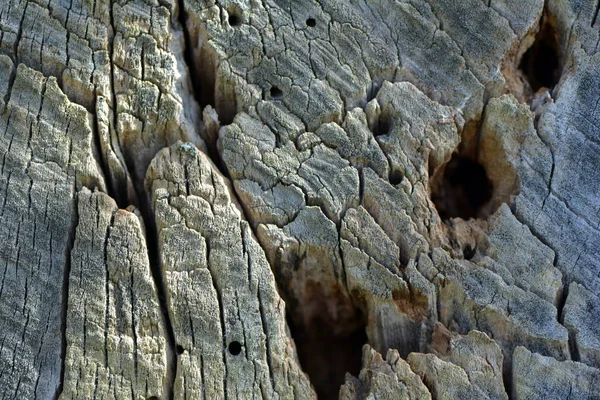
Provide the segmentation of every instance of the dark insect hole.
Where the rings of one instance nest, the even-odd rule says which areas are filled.
[[[313,18],[308,18],[306,21],[306,25],[309,27],[315,27],[316,25],[316,20]]]
[[[283,93],[277,86],[272,86],[270,90],[270,94],[271,98],[276,99],[278,99],[282,97]]]
[[[228,20],[230,26],[232,27],[236,27],[241,25],[241,19],[238,15],[234,14],[230,14]]]
[[[389,173],[389,180],[390,184],[395,185],[397,185],[401,183],[404,178],[404,176],[400,171],[394,170]]]
[[[236,356],[240,354],[242,349],[242,347],[241,343],[237,341],[234,341],[229,344],[228,349],[231,355]]]
[[[466,245],[463,249],[463,255],[465,260],[471,260],[474,256],[477,250],[470,245]]]

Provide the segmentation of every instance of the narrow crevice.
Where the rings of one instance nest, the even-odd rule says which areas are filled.
[[[18,67],[13,64],[13,68],[9,77],[8,82],[7,92],[5,94],[3,99],[5,104],[5,107],[8,106],[8,102],[9,102],[11,97],[13,85],[16,78],[17,68]]]
[[[386,115],[380,115],[376,123],[373,127],[373,132],[374,137],[382,136],[389,134],[393,127],[393,121],[391,117]]]
[[[559,321],[568,331],[568,340],[569,350],[570,356],[572,361],[580,362],[581,360],[579,352],[577,343],[576,334],[572,330],[567,328],[564,324],[564,316],[563,312],[564,306],[564,302],[565,304],[568,294],[564,296],[563,304],[558,313]]]
[[[563,311],[568,297],[569,291],[569,284],[567,280],[566,274],[562,274],[562,289],[556,306],[557,310],[557,318],[558,322],[564,325],[564,318]],[[555,252],[555,256],[553,266],[558,269],[557,267],[558,261],[558,256]]]
[[[202,72],[200,68],[195,61],[197,55],[194,54],[194,50],[190,33],[187,27],[188,19],[188,15],[185,8],[184,0],[178,0],[179,12],[178,19],[183,33],[184,41],[184,60],[186,67],[190,74],[190,79],[192,87],[192,95],[195,101],[200,105],[201,111],[208,105],[215,108],[215,87],[214,76],[208,76],[206,71]],[[207,154],[222,175],[228,176],[224,165],[219,155],[216,143],[203,136],[207,149]],[[219,114],[220,124],[223,116]],[[202,119],[202,113],[198,116]],[[234,121],[232,116],[231,121],[230,122]]]
[[[580,362],[580,357],[574,332],[566,327],[564,323],[564,308],[566,304],[569,294],[569,283],[566,274],[563,273],[562,278],[562,290],[556,306],[557,310],[557,319],[559,323],[567,329],[568,335],[568,344],[571,360]],[[554,267],[558,269],[557,267],[558,261],[558,256],[555,252]]]
[[[97,112],[96,108],[97,102],[93,104],[94,109],[93,112],[95,123],[90,124],[92,130],[93,142],[93,155],[101,169],[102,174],[106,185],[107,194],[116,201],[117,205],[120,209],[125,209],[130,203],[127,195],[115,188],[116,184],[113,180],[107,162],[100,140],[99,132]]]
[[[592,27],[594,27],[596,23],[598,16],[600,12],[600,0],[597,0],[596,8],[592,19],[591,26]]]
[[[184,40],[184,50],[183,54],[185,63],[191,76],[190,82],[195,97],[202,109],[208,105],[215,107],[215,81],[214,72],[209,74],[211,65],[207,68],[202,68],[193,61],[202,54],[194,54],[194,48],[189,30],[187,29],[188,19],[188,15],[185,7],[184,0],[178,0],[178,21],[182,29]],[[202,62],[208,62],[209,60],[203,58]]]
[[[347,327],[337,329],[327,318],[316,319],[308,326],[292,319],[293,309],[311,307],[304,302],[300,305],[298,301],[277,284],[278,292],[286,303],[286,315],[291,336],[295,343],[301,367],[307,373],[320,399],[337,398],[340,386],[344,383],[346,371],[356,375],[360,372],[362,357],[362,347],[367,341],[364,318],[360,315]],[[214,80],[196,63],[202,61],[197,57],[202,50],[195,49],[191,46],[192,41],[188,25],[188,17],[185,11],[183,1],[179,0],[180,15],[179,20],[184,32],[185,42],[185,60],[188,69],[195,75],[194,98],[203,108],[208,104],[215,106]],[[225,178],[232,183],[231,175],[222,159],[215,143],[207,143],[207,155]],[[258,237],[254,226],[249,219],[247,205],[242,202],[234,186],[230,192],[233,201],[239,205],[242,219],[249,222],[249,227],[254,237]],[[226,22],[235,30],[243,21],[243,16],[235,10],[228,10],[229,18]],[[266,90],[265,96],[275,100],[281,99],[284,93],[278,86],[272,86]],[[234,342],[226,343],[224,331],[224,350],[233,356],[243,349]],[[221,125],[233,122],[234,114],[230,115],[222,110],[218,110]],[[281,275],[272,260],[268,260],[277,282],[281,282]],[[231,18],[233,14],[237,17],[232,23]],[[326,307],[321,307],[320,311],[326,311]],[[264,246],[258,241],[264,252]],[[207,90],[212,92],[208,95]]]
[[[132,178],[133,186],[138,202],[138,208],[142,217],[145,230],[145,238],[151,274],[154,282],[160,307],[161,317],[167,338],[167,378],[165,390],[165,397],[170,400],[174,400],[174,389],[177,370],[177,359],[174,330],[172,324],[167,301],[166,288],[159,259],[157,230],[149,199],[143,185],[143,180],[136,176],[134,167],[130,158],[126,158],[124,167],[128,176]],[[113,59],[115,28],[112,4],[109,8],[110,25],[112,36],[109,41],[110,73],[110,87],[112,99],[110,110],[112,114],[112,129],[116,130],[118,125],[117,116],[117,99],[115,89],[115,75]],[[122,209],[123,204],[128,204],[130,199],[123,199],[122,196],[117,195],[118,191],[114,191],[111,195]],[[99,140],[97,136],[96,140],[99,149]],[[106,171],[103,165],[103,170],[107,176]],[[107,182],[108,186],[112,182]]]
[[[506,394],[508,395],[508,399],[511,400],[515,398],[513,391],[512,364],[508,369],[504,368],[502,375],[503,377],[503,383],[505,390]]]
[[[202,110],[207,105],[214,106],[214,81],[212,85],[212,97],[206,95],[207,88],[202,85],[206,84],[206,79],[202,79],[202,76],[193,72],[199,69],[194,61],[194,50],[191,44],[191,39],[189,31],[187,27],[188,16],[185,7],[184,0],[179,0],[179,19],[185,40],[184,59],[187,69],[192,73],[193,91],[193,97],[200,105]],[[233,184],[231,179],[231,175],[222,159],[215,142],[210,142],[206,141],[207,149],[206,154],[216,167],[223,177]],[[249,222],[250,229],[256,238],[257,233],[247,217],[248,213],[243,202],[241,200],[232,185],[230,192],[241,209],[242,219]],[[234,16],[234,12],[239,14],[239,18],[241,18],[241,10],[235,11],[229,13]],[[212,101],[206,102],[207,99]]]
[[[204,39],[200,40],[203,28],[199,26],[190,27],[189,16],[186,10],[184,0],[178,0],[179,15],[178,20],[182,30],[184,39],[184,61],[189,71],[194,97],[203,110],[208,105],[213,107],[218,114],[220,125],[227,125],[232,123],[236,114],[236,97],[233,85],[229,82],[220,81],[219,95],[217,95],[217,82],[216,78],[217,68],[217,56]],[[244,15],[239,5],[232,3],[227,11],[228,17],[224,22],[232,29],[238,29],[244,22]],[[208,147],[213,147],[213,153],[215,143],[207,143]],[[199,48],[193,44],[203,43]]]
[[[167,298],[167,289],[163,277],[163,273],[158,252],[158,236],[156,224],[152,211],[149,198],[144,190],[138,187],[138,182],[136,179],[136,193],[139,200],[139,209],[144,223],[146,244],[151,273],[156,289],[160,307],[161,314],[167,337],[167,383],[165,397],[170,400],[174,400],[174,389],[177,372],[177,350],[174,329],[171,320]],[[134,171],[130,167],[129,171]]]
[[[382,86],[383,86],[384,80],[371,80],[367,87],[367,95],[365,105],[369,103],[371,101],[376,98]]]
[[[60,323],[61,335],[61,364],[59,385],[55,394],[52,400],[57,400],[63,392],[66,369],[67,338],[66,334],[67,330],[68,302],[69,287],[71,266],[71,257],[74,246],[75,245],[76,233],[79,223],[78,200],[78,193],[76,192],[74,197],[73,204],[72,221],[69,231],[68,245],[65,254],[65,263],[63,273],[63,278],[61,296],[61,319]]]

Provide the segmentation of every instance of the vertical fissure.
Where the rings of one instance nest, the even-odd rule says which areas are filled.
[[[214,106],[214,85],[209,82],[212,78],[203,79],[200,72],[200,66],[196,65],[194,54],[194,48],[187,25],[188,21],[188,15],[185,7],[184,0],[178,0],[179,10],[178,21],[182,29],[184,40],[184,48],[183,57],[187,70],[190,74],[193,99],[200,105],[202,111],[208,104]],[[227,170],[220,156],[216,145],[216,141],[212,141],[203,136],[206,144],[207,154],[213,162],[222,175],[229,177]],[[202,114],[198,115],[201,119]]]
[[[551,91],[556,86],[560,79],[562,70],[562,62],[559,50],[559,37],[555,26],[555,22],[544,5],[544,11],[540,20],[539,30],[531,47],[524,53],[522,58],[519,63],[519,68],[525,77],[531,91],[530,96],[534,96],[539,90],[544,89]]]
[[[78,200],[77,191],[74,196],[71,224],[69,231],[68,245],[66,250],[61,296],[61,320],[60,324],[61,338],[61,364],[59,385],[53,398],[53,400],[57,400],[63,392],[65,376],[67,345],[67,325],[68,303],[69,283],[71,267],[71,256],[75,243],[76,233],[79,223]]]
[[[346,371],[358,375],[361,365],[361,346],[367,342],[365,323],[361,315],[356,317],[355,325],[341,329],[342,332],[334,332],[334,327],[324,318],[308,326],[292,320],[290,310],[295,300],[282,294],[282,288],[277,284],[278,293],[286,302],[286,317],[291,336],[295,342],[300,365],[304,371],[308,373],[310,381],[315,387],[320,398],[337,398],[340,385],[344,383]],[[178,0],[179,8],[178,20],[181,25],[185,42],[184,59],[188,71],[193,74],[192,84],[193,98],[202,108],[214,103],[215,92],[211,82],[206,82],[212,78],[207,69],[210,65],[199,65],[198,62],[203,62],[197,55],[201,49],[195,49],[190,32],[188,16],[185,9],[184,0]],[[207,155],[224,177],[234,183],[214,140],[202,135],[207,145]],[[238,204],[242,220],[249,221],[249,228],[254,237],[258,237],[255,224],[248,218],[251,214],[232,184],[230,192],[233,201]],[[264,311],[261,301],[261,293],[259,293],[260,310],[264,329],[267,336]],[[233,116],[221,114],[221,123],[231,123]],[[278,88],[272,88],[271,97],[276,98],[281,95]],[[277,275],[277,267],[268,259],[272,271]],[[257,241],[259,246],[268,254],[263,244]],[[228,345],[224,329],[224,346]],[[267,354],[267,360],[270,365],[270,354]],[[236,23],[242,20],[239,14]],[[226,381],[223,389],[227,391]],[[224,318],[222,309],[220,318]],[[219,290],[214,281],[215,289]],[[221,300],[218,305],[222,308]],[[359,349],[355,353],[352,349]]]
[[[597,2],[595,11],[592,19],[591,26],[592,27],[594,27],[596,23],[600,10],[600,0],[597,1]]]
[[[175,335],[174,329],[171,320],[167,298],[167,289],[163,277],[163,272],[160,261],[158,242],[158,232],[149,199],[137,178],[134,185],[139,202],[139,209],[144,223],[146,244],[151,273],[155,286],[158,298],[163,324],[167,338],[167,385],[165,389],[165,395],[167,399],[174,400],[174,389],[177,372],[177,357]],[[134,170],[128,167],[132,171]]]
[[[108,333],[110,322],[110,315],[109,311],[110,303],[110,288],[109,286],[110,278],[108,262],[108,246],[110,231],[114,224],[115,212],[111,216],[110,221],[108,225],[105,233],[103,253],[104,260],[105,274],[105,283],[104,281],[105,289],[105,315],[104,338],[104,365],[105,369],[109,370],[108,339]]]
[[[225,311],[223,305],[223,298],[221,289],[216,279],[216,274],[211,265],[211,247],[210,240],[206,240],[206,254],[207,268],[210,274],[212,284],[217,296],[217,301],[219,309],[220,324],[222,329],[222,355],[223,365],[225,369],[225,377],[223,382],[224,398],[227,398],[227,377],[228,373],[226,352],[227,348],[227,340],[225,318]]]
[[[119,208],[127,208],[127,199],[123,197],[121,193],[114,188],[115,182],[113,182],[107,162],[103,153],[102,146],[100,141],[99,128],[98,126],[99,122],[97,115],[97,101],[94,105],[95,124],[89,124],[91,125],[93,140],[93,154],[101,169],[106,185],[107,194],[116,201]]]
[[[177,356],[175,342],[175,335],[171,320],[167,299],[167,291],[163,276],[158,250],[158,234],[149,198],[143,186],[143,177],[137,176],[131,159],[125,158],[124,162],[127,175],[131,176],[133,181],[133,188],[138,202],[137,207],[140,212],[145,231],[144,235],[151,275],[153,280],[158,299],[161,317],[167,340],[167,364],[165,394],[165,399],[174,400],[174,389],[177,372]],[[115,88],[115,74],[113,58],[115,34],[116,34],[112,3],[109,7],[110,28],[112,36],[109,41],[110,77],[111,107],[110,111],[112,114],[110,132],[117,132],[118,127],[117,104],[117,98]],[[111,196],[117,201],[120,208],[129,200],[114,187]],[[108,180],[107,184],[109,188],[113,184],[111,180],[105,165],[101,164]],[[138,374],[136,361],[136,380]],[[99,141],[96,145],[100,148]],[[137,348],[135,357],[137,358]]]

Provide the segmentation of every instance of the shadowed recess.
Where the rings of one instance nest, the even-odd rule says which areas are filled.
[[[272,86],[270,89],[269,94],[270,92],[270,97],[273,99],[278,99],[282,98],[283,94],[282,90],[276,86]]]
[[[543,18],[542,25],[537,35],[533,44],[523,56],[519,67],[522,71],[527,79],[534,93],[543,87],[551,89],[557,84],[560,78],[560,62],[558,50],[559,45],[556,31],[550,22],[548,18]]]
[[[489,179],[483,166],[477,162],[469,158],[454,154],[448,163],[444,167],[441,180],[442,181],[432,185],[432,189],[431,198],[442,220],[458,217],[465,219],[483,217],[480,211],[492,197],[493,187]]]
[[[331,327],[329,322],[315,320],[308,329],[296,325],[288,317],[288,325],[295,342],[301,367],[308,374],[310,381],[313,385],[319,399],[336,399],[339,395],[340,386],[344,383],[346,372],[358,377],[361,368],[362,346],[368,342],[364,326],[357,326],[354,330],[336,333]]]

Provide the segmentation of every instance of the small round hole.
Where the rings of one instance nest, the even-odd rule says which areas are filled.
[[[466,261],[467,260],[471,260],[474,256],[476,252],[476,249],[472,247],[472,246],[468,244],[463,249],[463,255]]]
[[[390,184],[395,185],[393,186],[400,184],[404,178],[403,174],[399,171],[398,170],[394,170],[389,173],[389,180]]]
[[[176,348],[177,353],[179,354],[183,354],[185,350],[181,345],[177,345]]]
[[[238,341],[234,341],[229,344],[228,349],[231,355],[232,355],[236,356],[240,354],[242,349],[242,345]]]
[[[306,25],[309,27],[315,27],[316,25],[316,20],[313,18],[308,18],[306,21]]]
[[[240,25],[241,25],[241,18],[238,16],[234,14],[230,14],[228,20],[230,26],[232,27],[236,27]]]
[[[272,86],[270,90],[270,95],[272,99],[278,99],[282,97],[283,93],[277,86]]]

